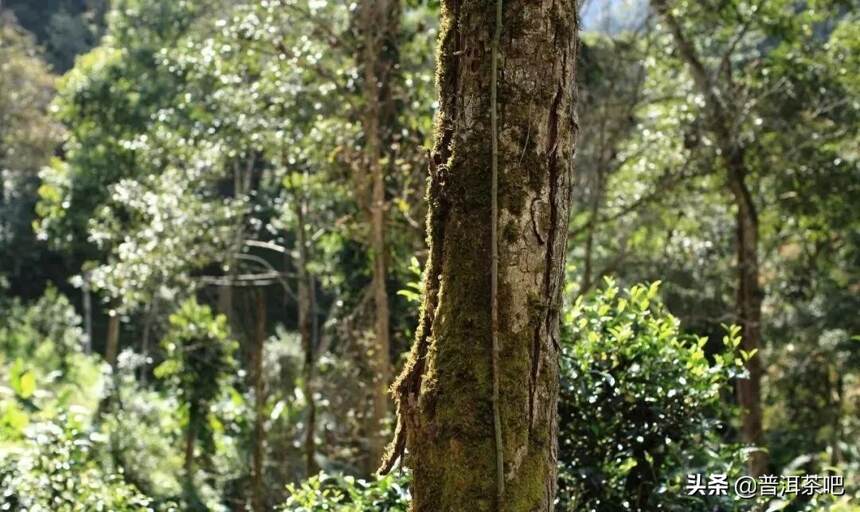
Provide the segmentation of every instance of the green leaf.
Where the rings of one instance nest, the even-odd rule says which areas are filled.
[[[33,373],[28,371],[20,376],[19,383],[19,388],[17,391],[19,396],[24,399],[28,399],[32,396],[36,389],[36,381],[35,377]]]

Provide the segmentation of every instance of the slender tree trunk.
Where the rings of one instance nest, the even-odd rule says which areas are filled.
[[[430,253],[425,275],[424,298],[417,337],[407,364],[395,385],[399,424],[382,472],[386,471],[408,449],[407,465],[413,469],[413,510],[417,512],[503,511],[528,512],[553,510],[557,468],[558,331],[576,126],[574,115],[577,24],[575,1],[505,0],[499,45],[498,102],[498,212],[493,211],[491,103],[492,90],[491,37],[494,32],[495,2],[466,2],[443,0],[437,76],[440,108],[428,189]],[[498,218],[498,297],[492,297],[491,274],[491,219]],[[493,356],[491,303],[498,302],[498,359]],[[496,444],[493,381],[497,379],[501,443]],[[497,463],[503,459],[504,494],[498,499]]]
[[[599,218],[600,208],[603,202],[604,188],[605,188],[604,167],[603,159],[601,157],[596,172],[594,189],[589,207],[589,223],[587,229],[584,251],[583,271],[580,286],[579,295],[586,295],[594,284],[594,273],[593,269],[594,253],[594,242]]]
[[[758,244],[759,228],[756,210],[745,180],[746,171],[743,160],[743,150],[736,149],[727,156],[728,172],[728,182],[736,207],[736,263],[738,275],[736,305],[738,318],[742,329],[742,350],[755,352],[745,365],[750,378],[737,380],[737,395],[739,404],[742,410],[742,435],[743,441],[759,447],[763,445],[762,432],[761,388],[762,366],[758,351],[761,345],[761,309],[763,293],[759,281]],[[759,476],[766,472],[768,463],[767,454],[763,451],[755,451],[751,455],[748,465],[749,474]]]
[[[5,195],[5,171],[4,166],[5,156],[2,145],[0,145],[0,210],[2,210],[6,202]],[[0,233],[6,233],[6,214],[0,216]],[[2,12],[0,12],[0,16],[3,16]],[[0,8],[2,8],[2,4],[0,4]],[[4,242],[1,238],[0,242]]]
[[[104,359],[109,364],[112,370],[110,381],[110,392],[106,394],[100,401],[96,414],[96,418],[100,421],[102,415],[110,409],[113,403],[115,397],[119,397],[119,374],[116,367],[117,363],[119,347],[120,321],[119,313],[115,308],[115,302],[108,311],[108,323]]]
[[[183,466],[184,476],[183,491],[190,510],[200,510],[204,508],[198,493],[195,481],[195,448],[201,422],[205,420],[201,416],[201,411],[198,403],[192,403],[189,408],[188,425],[185,432],[184,449],[184,462]]]
[[[105,353],[105,360],[109,363],[111,367],[115,369],[117,361],[119,346],[119,341],[120,321],[119,312],[112,308],[109,312],[107,335]]]
[[[185,432],[184,461],[183,467],[186,480],[186,485],[188,489],[193,489],[194,465],[194,456],[197,433],[198,415],[195,408],[192,404],[189,414],[188,425]]]
[[[141,342],[141,352],[143,356],[143,364],[141,365],[140,378],[142,384],[146,385],[148,378],[148,365],[147,360],[149,356],[149,349],[152,324],[155,314],[154,298],[153,302],[149,304],[145,313],[143,330]]]
[[[238,336],[243,329],[237,316],[235,300],[236,292],[233,285],[233,281],[238,272],[238,256],[242,251],[245,240],[244,224],[247,220],[241,215],[233,224],[232,242],[227,251],[224,263],[228,267],[225,275],[227,283],[218,287],[217,296],[217,310],[226,317],[231,336]],[[250,192],[254,167],[256,158],[252,157],[245,162],[244,168],[237,161],[233,167],[233,198],[241,198]]]
[[[763,437],[761,399],[761,379],[763,371],[759,351],[762,342],[761,329],[763,291],[760,284],[758,253],[759,226],[756,209],[746,181],[748,174],[744,146],[738,139],[738,135],[733,128],[730,93],[720,92],[715,83],[716,74],[707,70],[694,45],[687,37],[681,24],[675,16],[665,0],[654,0],[654,5],[666,22],[680,56],[689,70],[698,91],[705,98],[706,106],[705,114],[707,126],[716,139],[727,174],[727,185],[736,208],[736,256],[737,276],[736,311],[742,330],[742,348],[746,351],[755,351],[746,364],[750,378],[737,381],[737,395],[742,417],[742,440],[763,448]],[[753,476],[760,476],[766,471],[768,463],[767,452],[755,451],[748,460],[748,471]],[[722,71],[730,77],[730,67]]]
[[[235,318],[233,304],[233,292],[232,279],[236,272],[232,270],[226,275],[227,279],[227,284],[217,287],[217,308],[220,314],[223,314],[227,319],[231,334],[235,331],[233,328],[233,322]],[[233,269],[233,263],[229,266]]]
[[[255,292],[256,308],[255,328],[252,351],[252,367],[253,383],[255,394],[255,406],[252,478],[252,505],[254,512],[264,512],[264,475],[265,437],[264,414],[266,394],[263,372],[263,359],[264,343],[266,336],[266,302],[265,292],[261,289]]]
[[[92,341],[93,337],[92,316],[92,308],[91,293],[89,277],[89,273],[87,271],[84,276],[82,288],[83,298],[82,298],[84,313],[84,319],[86,338],[84,344],[84,352],[88,355],[92,353]]]
[[[395,0],[363,0],[359,18],[364,44],[362,57],[364,110],[362,118],[365,141],[365,157],[371,188],[370,209],[370,223],[371,227],[370,248],[372,263],[372,286],[375,309],[374,335],[375,342],[371,352],[371,367],[373,371],[371,415],[369,419],[367,472],[372,473],[378,466],[385,449],[385,424],[389,408],[388,388],[391,378],[389,324],[389,306],[386,285],[386,265],[387,249],[385,237],[386,210],[385,189],[385,175],[382,163],[382,138],[380,123],[383,112],[381,95],[390,95],[391,61],[383,55],[386,40],[394,32],[399,14],[399,3]]]
[[[833,383],[832,400],[833,416],[831,428],[831,455],[830,459],[832,467],[841,465],[844,461],[841,445],[843,434],[842,422],[844,403],[844,383],[843,376],[838,367],[829,369],[829,373],[833,375]]]
[[[306,201],[303,195],[296,202],[296,210],[298,234],[298,260],[297,264],[298,290],[298,322],[301,341],[304,352],[303,377],[303,389],[307,406],[305,441],[304,445],[306,474],[309,476],[319,472],[315,459],[316,447],[315,440],[316,418],[316,406],[314,394],[315,358],[315,346],[313,322],[312,318],[314,306],[313,280],[307,271],[308,257],[308,245],[305,222],[306,214]]]

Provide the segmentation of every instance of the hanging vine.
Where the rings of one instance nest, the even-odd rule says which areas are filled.
[[[497,500],[497,507],[501,511],[504,497],[504,461],[499,389],[499,352],[498,287],[498,124],[497,100],[498,88],[498,58],[502,20],[502,0],[496,0],[496,16],[491,55],[491,86],[490,97],[492,144],[491,167],[491,325],[492,351],[492,401],[496,456]]]

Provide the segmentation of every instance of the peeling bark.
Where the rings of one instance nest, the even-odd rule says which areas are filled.
[[[555,493],[557,457],[558,327],[576,131],[574,75],[577,47],[575,1],[505,1],[499,52],[499,273],[498,277],[500,406],[506,491],[500,504],[496,498],[494,426],[492,413],[490,243],[491,208],[490,51],[495,4],[447,0],[443,2],[437,78],[440,108],[428,186],[430,255],[425,273],[424,296],[419,328],[409,361],[393,387],[398,410],[397,431],[381,471],[385,472],[408,449],[406,464],[413,469],[413,510],[417,512],[479,511],[551,511]]]

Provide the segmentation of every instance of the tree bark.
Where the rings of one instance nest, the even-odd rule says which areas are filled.
[[[315,431],[316,427],[316,404],[314,396],[315,361],[315,344],[313,323],[314,289],[313,279],[307,270],[308,258],[308,245],[305,221],[307,204],[303,195],[296,201],[298,259],[297,263],[298,297],[298,325],[304,354],[303,373],[303,390],[307,406],[305,441],[304,445],[306,474],[309,476],[317,473],[319,468],[315,461],[316,447]]]
[[[260,289],[255,292],[256,308],[255,328],[252,352],[252,371],[255,396],[254,404],[255,404],[252,479],[252,507],[255,512],[264,512],[264,481],[265,431],[265,385],[263,373],[263,357],[264,343],[266,336],[266,307],[265,292]]]
[[[370,249],[372,264],[372,293],[374,300],[374,327],[375,343],[371,350],[371,368],[373,372],[371,411],[368,432],[368,453],[366,472],[371,474],[378,466],[385,449],[385,425],[389,408],[388,387],[391,379],[389,323],[389,305],[386,284],[386,267],[387,247],[385,237],[386,211],[385,186],[385,174],[382,163],[382,136],[380,124],[383,113],[383,102],[390,94],[390,81],[393,70],[393,62],[386,55],[386,41],[395,33],[400,12],[398,0],[365,0],[360,7],[359,21],[362,34],[363,52],[361,59],[363,70],[363,88],[364,110],[362,114],[363,132],[365,139],[364,155],[370,182],[371,192],[369,213],[371,226]]]
[[[498,211],[493,213],[491,154],[491,39],[496,3],[443,0],[437,79],[440,106],[428,188],[430,255],[425,273],[424,298],[418,332],[409,360],[395,385],[398,420],[396,435],[381,471],[389,471],[398,457],[408,450],[407,465],[413,469],[413,510],[417,512],[480,511],[528,512],[553,510],[557,468],[558,329],[572,178],[576,123],[574,114],[577,41],[576,3],[572,0],[504,1],[498,64]],[[494,376],[492,351],[491,220],[496,212],[498,221],[498,360]],[[498,378],[501,447],[494,441],[493,378]],[[502,454],[505,494],[497,499],[496,462]]]

